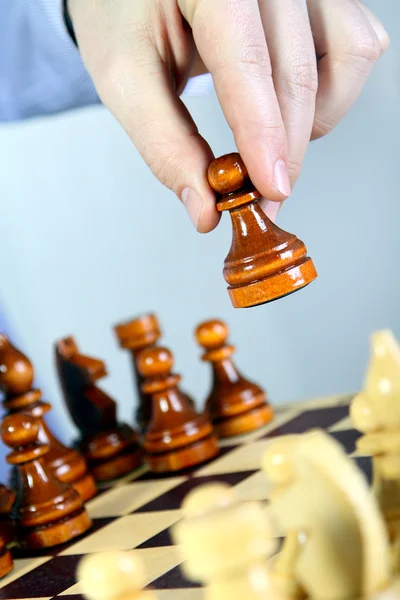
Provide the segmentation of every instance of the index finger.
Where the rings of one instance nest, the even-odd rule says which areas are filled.
[[[198,51],[204,63],[212,75],[219,100],[226,119],[233,132],[237,147],[246,165],[253,182],[262,195],[274,200],[283,201],[291,192],[287,163],[287,145],[286,134],[273,82],[270,58],[257,0],[179,0],[181,11],[191,26]]]

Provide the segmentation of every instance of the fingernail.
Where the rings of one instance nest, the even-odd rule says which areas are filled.
[[[286,197],[290,196],[291,192],[291,186],[289,177],[288,170],[284,161],[281,159],[275,163],[273,178],[274,180],[274,186],[282,195]]]
[[[263,199],[259,200],[259,204],[263,211],[269,218],[271,221],[275,222],[276,219],[281,208],[282,203],[280,202],[272,201],[265,198],[261,198]]]
[[[186,187],[188,188],[184,188],[181,194],[181,199],[195,228],[197,229],[203,205],[202,199],[196,191],[191,188]]]

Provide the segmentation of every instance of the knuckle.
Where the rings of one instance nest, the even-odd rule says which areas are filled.
[[[385,53],[388,49],[390,45],[390,38],[387,32],[383,27],[382,30],[378,37],[379,37],[379,41],[381,49],[381,54]]]
[[[345,52],[347,56],[359,59],[363,59],[369,62],[375,62],[380,58],[382,51],[381,45],[379,42],[377,35],[369,30],[360,30],[354,33],[352,38],[349,42]]]
[[[311,139],[315,140],[325,136],[333,130],[334,124],[328,120],[320,116],[315,118],[312,131]]]
[[[300,60],[292,63],[287,73],[282,74],[282,83],[285,93],[291,97],[296,97],[306,95],[308,98],[310,94],[315,97],[318,90],[318,74],[316,62],[311,60]]]
[[[244,44],[240,49],[238,59],[238,66],[246,69],[250,67],[254,66],[261,69],[270,75],[272,74],[271,65],[267,51],[265,46],[261,44]]]

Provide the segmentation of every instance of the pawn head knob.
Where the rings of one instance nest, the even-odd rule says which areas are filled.
[[[212,161],[209,166],[207,175],[210,186],[218,193],[222,195],[234,192],[248,184],[249,180],[247,169],[238,153],[232,153],[223,156]]]
[[[1,438],[6,445],[13,448],[17,448],[23,446],[27,446],[34,443],[37,439],[39,432],[39,425],[36,419],[26,414],[20,413],[22,414],[13,414],[5,418],[1,426]]]
[[[25,355],[12,345],[6,334],[0,334],[0,388],[5,394],[14,396],[28,392],[32,386],[34,375],[34,371],[32,365],[29,360]]]
[[[138,356],[137,361],[137,367],[140,374],[145,378],[160,377],[166,376],[170,374],[173,364],[173,355],[169,349],[162,347],[156,347],[143,350]]]
[[[222,320],[211,320],[200,323],[195,332],[198,343],[204,348],[208,350],[220,347],[225,343],[229,333],[228,327]]]

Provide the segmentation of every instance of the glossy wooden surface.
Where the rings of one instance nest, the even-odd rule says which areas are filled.
[[[0,535],[0,578],[1,578],[8,574],[13,568],[13,560],[10,551],[6,547],[6,542],[4,538]]]
[[[15,534],[14,527],[11,516],[12,508],[16,498],[16,494],[15,490],[8,489],[4,484],[0,484],[0,538],[4,540],[5,544],[7,544],[13,541]]]
[[[264,213],[258,203],[260,194],[251,183],[245,166],[238,153],[232,153],[214,160],[210,165],[208,171],[208,179],[211,186],[218,194],[217,207],[219,211],[229,210],[232,222],[232,242],[230,250],[225,260],[223,273],[228,286],[228,290],[232,304],[237,308],[254,306],[277,299],[300,289],[318,277],[312,261],[308,256],[305,244],[295,236],[277,227]]]
[[[142,456],[137,439],[137,435],[128,425],[117,422],[116,407],[116,402],[95,384],[100,379],[108,375],[103,361],[81,354],[74,338],[70,336],[57,342],[55,348],[57,369],[61,386],[66,404],[71,416],[81,433],[81,437],[77,444],[87,461],[91,472],[97,481],[105,481],[119,477],[131,471],[142,463]]]
[[[140,353],[145,349],[153,347],[159,340],[162,334],[160,324],[156,315],[152,313],[147,313],[125,322],[114,326],[114,331],[118,340],[120,347],[130,351],[133,368],[134,379],[138,394],[139,402],[135,417],[137,423],[141,431],[144,431],[151,419],[151,398],[143,392],[142,385],[144,380],[137,367],[137,359]],[[186,392],[182,391],[189,403],[193,406],[194,402]]]
[[[44,416],[51,408],[50,404],[42,400],[41,390],[32,388],[34,377],[34,371],[31,361],[20,351],[14,347],[6,335],[2,334],[0,338],[0,388],[4,395],[3,405],[8,414],[14,414],[22,411],[36,418],[39,424],[39,438],[40,442],[49,446],[49,451],[46,456],[46,461],[55,476],[59,479],[73,486],[85,501],[94,496],[97,491],[93,477],[89,474],[85,460],[78,452],[63,445],[55,436],[47,425]]]
[[[147,313],[114,326],[114,331],[121,348],[130,351],[133,371],[134,383],[136,389],[139,402],[134,417],[141,431],[144,431],[151,418],[151,400],[142,390],[143,379],[137,368],[136,361],[138,355],[142,350],[154,346],[161,336],[161,328],[157,316],[152,313]]]
[[[177,471],[205,461],[216,455],[218,451],[217,442],[208,419],[203,415],[199,415],[180,391],[178,385],[181,379],[179,375],[171,373],[173,365],[173,355],[167,348],[159,347],[154,347],[141,352],[137,360],[138,370],[144,378],[143,391],[152,397],[152,417],[144,434],[143,445],[145,452],[145,457],[151,469],[156,472]]]
[[[273,410],[267,401],[265,391],[259,386],[243,377],[236,367],[232,359],[235,347],[227,343],[229,332],[227,324],[220,320],[211,320],[200,323],[195,332],[196,340],[205,351],[201,359],[210,363],[213,377],[211,390],[206,402],[205,408],[213,423],[216,433],[221,437],[228,437],[245,433],[259,428],[268,423],[274,416]]]
[[[43,444],[38,441],[40,426],[37,420],[32,416],[22,413],[16,413],[5,418],[1,428],[1,436],[4,443],[13,450],[7,456],[7,463],[17,466],[19,475],[17,497],[13,510],[13,517],[16,524],[16,536],[20,545],[32,548],[41,548],[57,545],[73,538],[87,531],[91,525],[90,519],[84,508],[82,500],[77,491],[54,477],[44,458],[49,449],[48,445]]]

